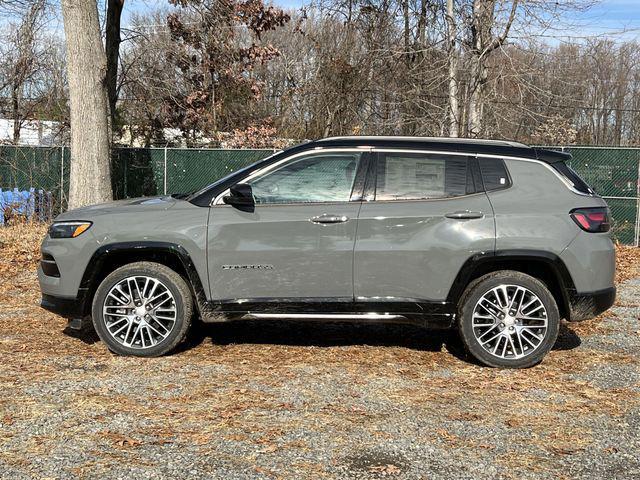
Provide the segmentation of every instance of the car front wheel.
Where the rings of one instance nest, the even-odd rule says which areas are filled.
[[[545,284],[530,276],[517,271],[501,271],[488,274],[476,280],[468,287],[459,304],[458,314],[460,335],[468,351],[479,361],[487,366],[513,368],[525,368],[538,364],[554,345],[558,335],[560,319],[558,309],[555,301]]]
[[[95,329],[102,341],[116,354],[149,357],[161,356],[173,350],[185,338],[190,326],[193,309],[193,301],[190,289],[185,281],[178,273],[164,265],[151,262],[136,262],[116,269],[103,280],[96,291],[92,306],[92,316]]]

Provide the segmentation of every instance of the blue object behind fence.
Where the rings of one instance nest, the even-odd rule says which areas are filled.
[[[5,225],[5,214],[10,211],[12,215],[24,217],[30,220],[47,221],[51,219],[52,213],[52,193],[41,190],[36,191],[33,187],[28,190],[20,191],[16,188],[4,191],[0,187],[0,225]]]

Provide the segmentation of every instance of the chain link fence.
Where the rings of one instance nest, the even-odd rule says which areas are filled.
[[[274,150],[177,149],[173,148],[116,148],[112,154],[112,184],[115,198],[127,198],[162,194],[185,193],[199,189],[232,172],[272,154]],[[584,147],[557,147],[548,147],[572,153],[571,167],[609,203],[614,220],[614,236],[623,244],[638,245],[640,234],[640,148]],[[0,189],[25,189],[34,188],[52,192],[54,212],[64,211],[67,203],[70,163],[70,149],[66,147],[30,147],[0,146]]]
[[[253,163],[272,154],[275,150],[254,150],[194,149],[150,148],[128,149],[114,149],[112,157],[112,164],[114,195],[117,199],[161,194],[184,193],[195,191],[243,167]]]
[[[552,147],[571,154],[572,158],[569,164],[594,190],[606,200],[611,209],[613,220],[613,234],[618,241],[623,244],[638,246],[640,231],[640,148],[586,147]]]
[[[189,192],[197,190],[232,172],[255,162],[272,154],[274,150],[270,149],[256,150],[245,150],[153,148],[117,148],[113,150],[111,159],[113,192],[116,199]],[[23,189],[34,188],[52,192],[54,205],[53,209],[56,213],[66,210],[69,189],[70,147],[30,147],[0,146],[0,189]]]
[[[69,182],[69,164],[70,148],[64,147],[0,146],[0,189],[9,190],[16,188],[20,190],[27,190],[31,188],[39,189],[52,193],[52,208],[54,212],[59,212],[65,209]]]

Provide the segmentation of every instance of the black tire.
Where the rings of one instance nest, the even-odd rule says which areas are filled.
[[[193,314],[193,299],[191,291],[185,280],[175,271],[164,265],[152,262],[135,262],[118,268],[104,279],[96,290],[92,305],[92,316],[94,327],[98,335],[111,351],[119,355],[146,357],[156,357],[164,355],[174,350],[185,338],[190,328]],[[173,297],[176,311],[175,321],[168,335],[155,345],[144,348],[135,348],[129,347],[118,341],[108,331],[103,314],[103,305],[110,290],[121,281],[131,276],[145,276],[158,280],[169,290]]]
[[[458,328],[463,343],[468,352],[481,363],[487,366],[506,368],[527,368],[538,364],[554,345],[558,335],[560,320],[559,312],[555,299],[544,284],[535,278],[520,272],[505,270],[487,274],[471,282],[460,299],[458,306]],[[473,324],[473,313],[477,304],[483,296],[497,286],[506,284],[524,287],[537,296],[546,309],[547,325],[543,338],[539,345],[529,353],[519,358],[501,358],[493,354],[483,347],[474,333]],[[495,333],[500,330],[499,326],[494,330]],[[501,345],[507,345],[507,338]],[[488,332],[490,337],[494,332]]]

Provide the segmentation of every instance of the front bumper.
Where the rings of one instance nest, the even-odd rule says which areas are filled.
[[[612,287],[607,289],[586,293],[579,293],[570,291],[568,297],[570,311],[568,321],[580,321],[593,318],[610,308],[614,304],[616,295],[616,288]]]
[[[81,318],[89,314],[89,308],[87,304],[85,292],[81,291],[78,297],[76,298],[59,297],[45,294],[42,294],[41,307],[49,311],[68,319]]]

